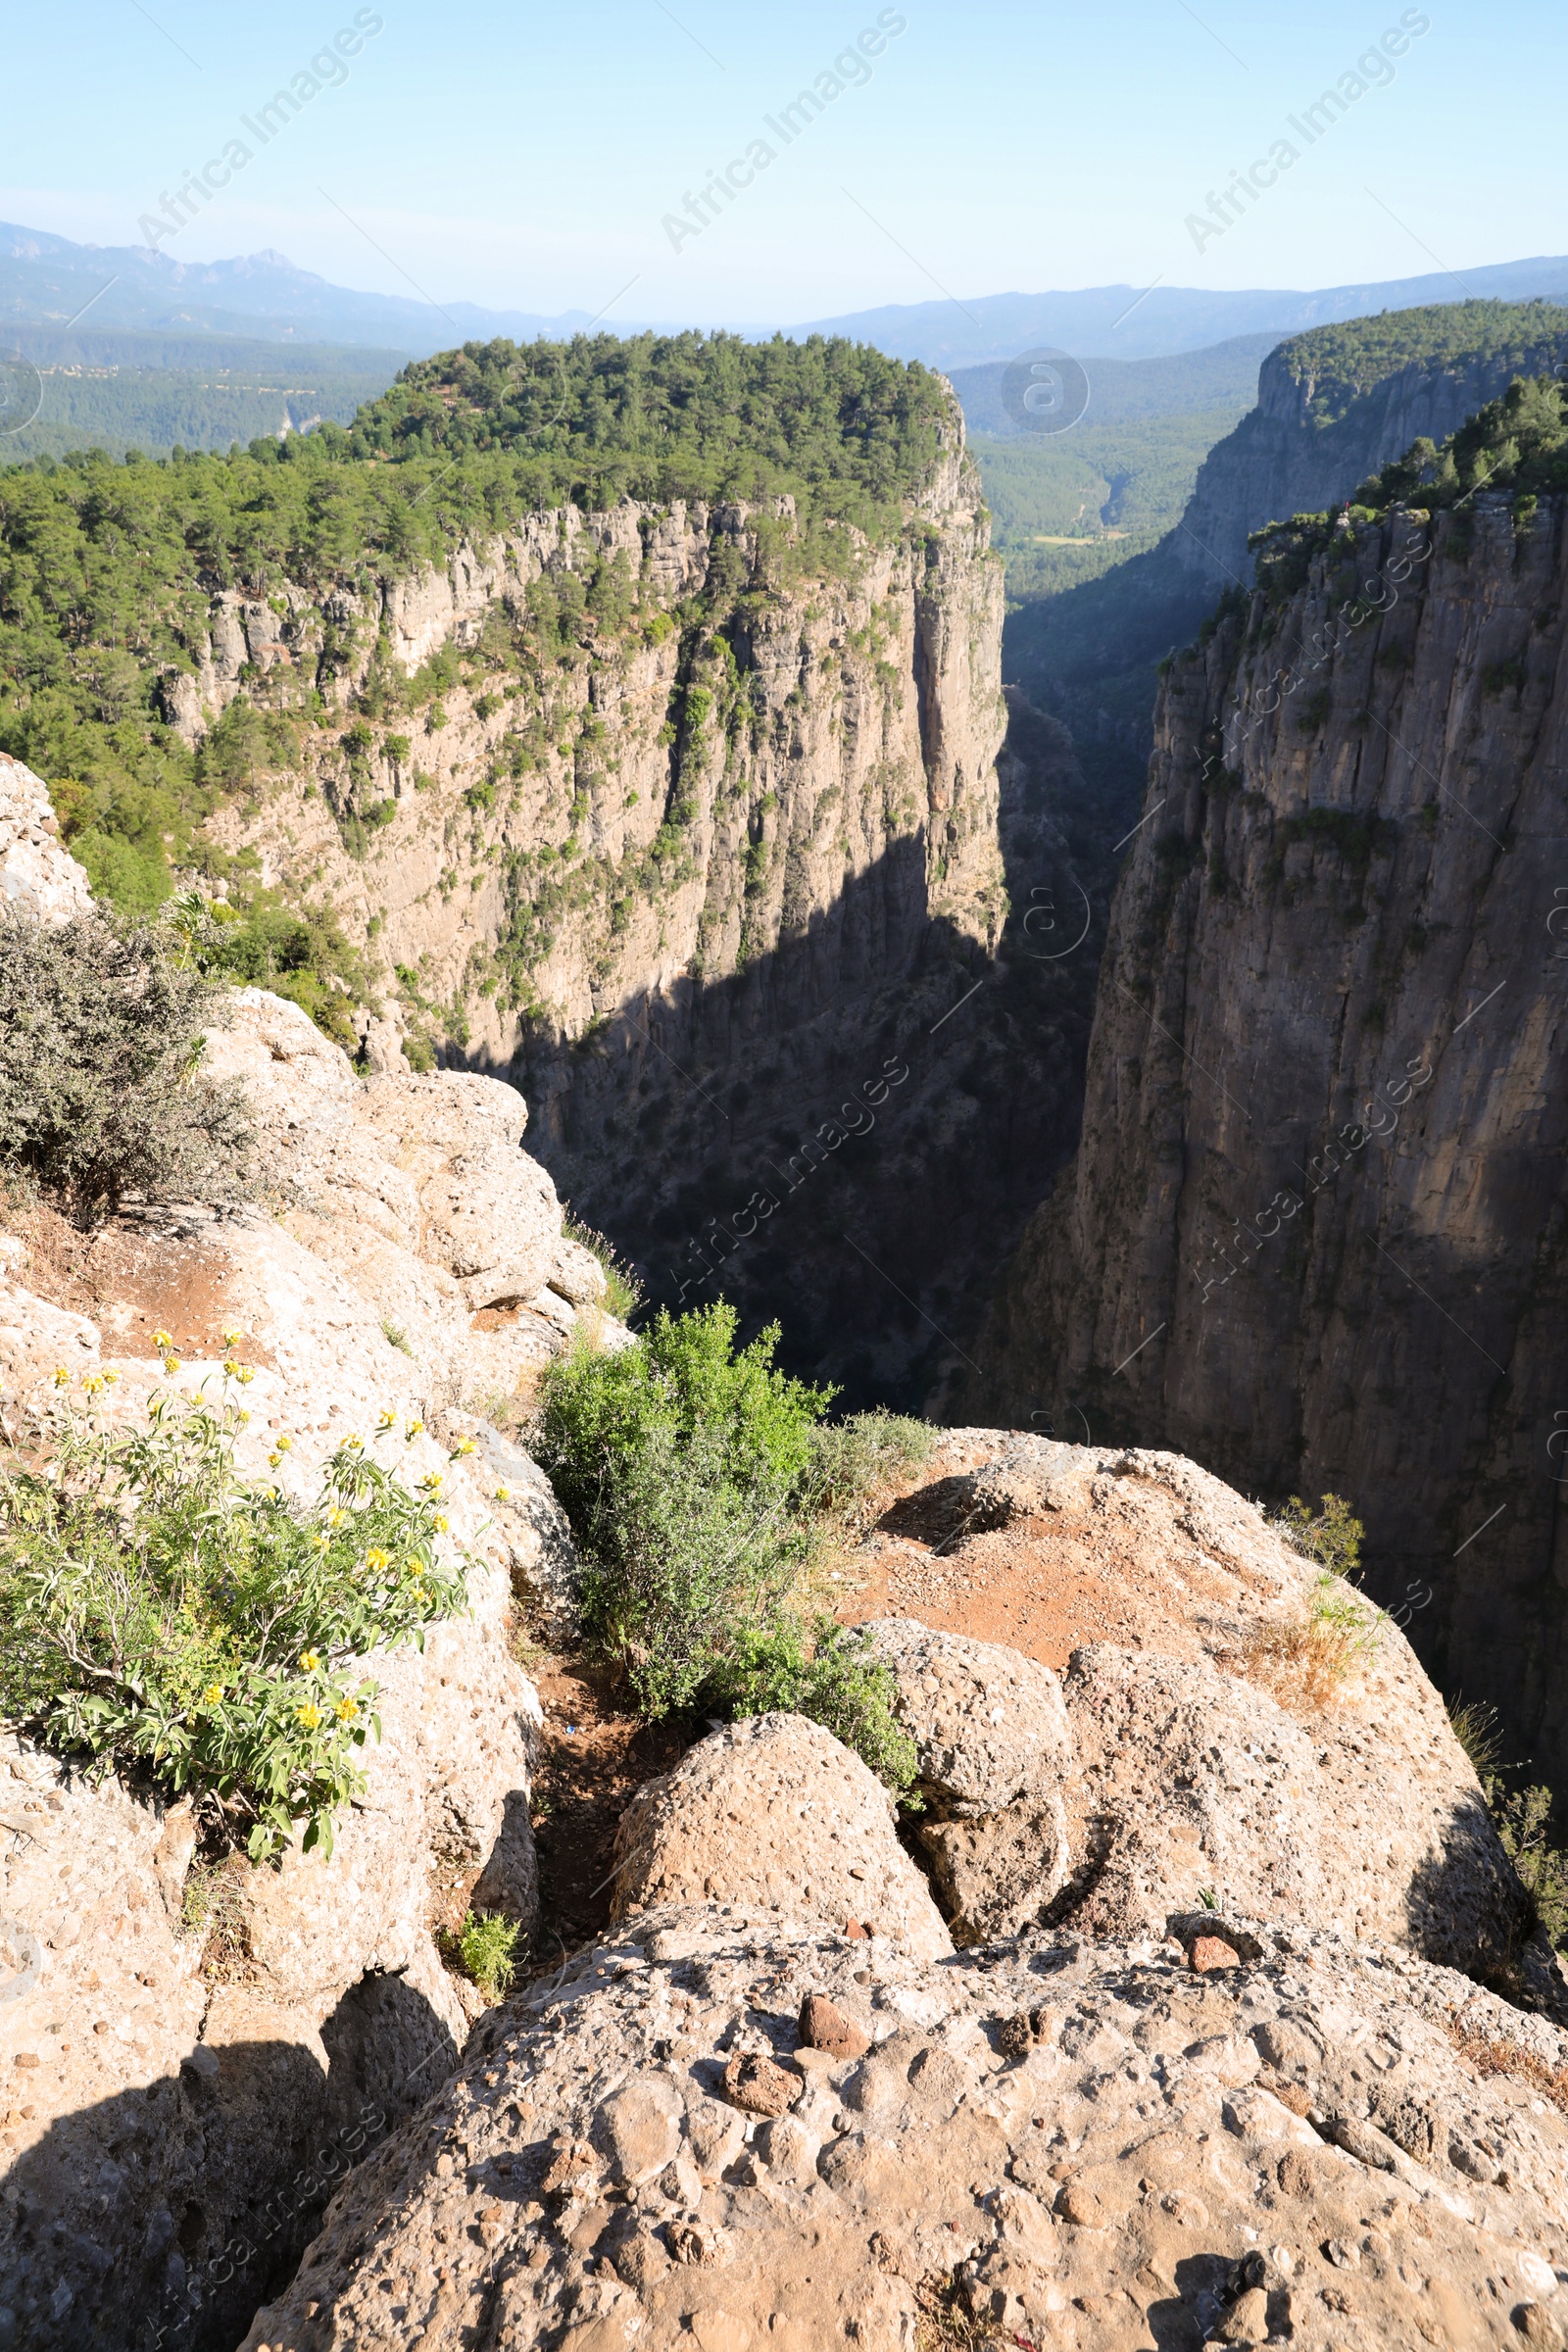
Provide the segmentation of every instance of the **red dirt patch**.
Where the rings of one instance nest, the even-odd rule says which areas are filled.
[[[1222,1569],[1206,1570],[1190,1555],[1179,1567],[1133,1518],[1121,1525],[1114,1513],[1049,1512],[1000,1530],[968,1532],[963,1472],[990,1451],[950,1441],[940,1446],[843,1563],[844,1582],[857,1588],[839,1601],[837,1613],[848,1624],[886,1614],[911,1617],[934,1628],[1010,1646],[1059,1672],[1079,1644],[1106,1641],[1130,1648],[1156,1646],[1166,1654],[1198,1656],[1203,1649],[1191,1621],[1194,1602],[1225,1604],[1234,1582]]]
[[[7,1270],[11,1280],[53,1304],[86,1316],[100,1325],[105,1355],[154,1356],[153,1332],[167,1329],[180,1356],[201,1359],[224,1353],[223,1330],[241,1329],[239,1348],[246,1361],[271,1367],[272,1355],[248,1334],[228,1299],[231,1266],[220,1245],[146,1230],[131,1218],[113,1219],[92,1231],[81,1231],[52,1208],[40,1206],[0,1211],[0,1225],[26,1244],[26,1258]]]

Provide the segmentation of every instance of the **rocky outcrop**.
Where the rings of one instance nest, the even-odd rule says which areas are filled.
[[[956,1940],[1009,1936],[1042,1919],[1121,1939],[1162,1931],[1170,1912],[1216,1905],[1378,1940],[1501,1982],[1568,2021],[1562,1980],[1516,1883],[1472,1767],[1404,1635],[1342,1579],[1328,1579],[1246,1499],[1190,1461],[1151,1450],[1081,1447],[990,1430],[948,1435],[912,1491],[896,1500],[850,1559],[870,1640],[897,1678],[897,1711],[916,1740],[926,1811],[915,1831]],[[1011,1641],[978,1641],[956,1629],[994,1618],[1005,1614]],[[884,1590],[906,1614],[892,1624],[879,1616]]]
[[[1248,535],[1270,522],[1331,508],[1424,435],[1439,444],[1517,376],[1553,372],[1568,348],[1568,315],[1554,304],[1515,308],[1478,302],[1398,315],[1388,352],[1378,350],[1374,320],[1312,332],[1283,342],[1261,362],[1256,407],[1204,459],[1179,529],[1163,544],[1172,564],[1218,591],[1253,576]],[[1393,357],[1420,341],[1433,348],[1396,367]]]
[[[87,875],[59,840],[58,823],[45,783],[27,767],[8,755],[0,754],[0,904],[36,919],[59,921],[85,910],[90,901]]]
[[[1568,870],[1558,860],[1565,736],[1562,606],[1567,556],[1561,501],[1519,511],[1485,491],[1466,510],[1342,534],[1295,593],[1261,597],[1171,670],[1161,697],[1148,808],[1118,891],[1091,1054],[1082,1145],[1074,1175],[1041,1216],[1003,1288],[983,1399],[1009,1411],[1017,1401],[1195,1453],[1253,1492],[1347,1494],[1366,1523],[1369,1579],[1446,1688],[1500,1708],[1512,1755],[1559,1789],[1568,1781],[1563,1541],[1564,1065]]]
[[[951,1941],[920,1876],[898,1843],[890,1795],[861,1761],[821,1727],[797,1714],[771,1714],[743,1721],[698,1743],[671,1774],[644,1786],[626,1811],[616,1838],[613,1916],[624,1921],[662,1904],[723,1899],[830,1921],[858,1936],[884,1936],[926,1958],[951,1948]]]
[[[1246,1955],[1199,1975],[1176,1939],[1096,1947],[1050,1936],[931,1961],[888,1941],[850,1942],[819,1922],[705,1909],[651,1911],[481,2031],[464,2072],[354,2175],[286,2297],[257,2315],[243,2352],[556,2347],[569,2352],[686,2346],[812,2352],[847,2342],[882,2352],[955,2338],[1098,2351],[1287,2339],[1313,2352],[1359,2341],[1408,2352],[1560,2342],[1568,2264],[1568,2124],[1559,2108],[1568,2040],[1454,1976],[1377,1946],[1225,1920]],[[875,2039],[864,2058],[803,2045],[797,2015],[822,1994]],[[791,2083],[792,2105],[766,2118],[725,2096],[743,2058]]]
[[[531,1927],[539,1902],[528,1810],[540,1702],[511,1644],[519,1609],[559,1631],[572,1623],[575,1570],[564,1518],[533,1462],[472,1409],[488,1384],[513,1386],[580,1329],[606,1345],[625,1336],[599,1308],[599,1267],[563,1235],[554,1186],[518,1150],[525,1109],[511,1087],[458,1074],[362,1080],[292,1004],[246,990],[209,1055],[253,1096],[263,1174],[276,1207],[131,1209],[85,1237],[43,1210],[13,1206],[0,1247],[0,1416],[13,1443],[54,1410],[54,1374],[113,1373],[113,1418],[136,1423],[156,1387],[196,1396],[234,1353],[254,1369],[236,1453],[242,1474],[307,1497],[328,1453],[352,1434],[416,1478],[439,1471],[450,1537],[467,1555],[468,1611],[374,1663],[382,1736],[364,1749],[365,1790],[338,1819],[331,1852],[289,1850],[274,1871],[199,1852],[191,1806],[80,1768],[13,1735],[0,1743],[0,2343],[49,2347],[166,2345],[227,2352],[263,2294],[288,2277],[335,2180],[450,2072],[482,2002],[444,1963],[433,1931],[471,1904]],[[154,1349],[155,1331],[172,1335],[179,1368]],[[468,1458],[448,1459],[457,1437],[474,1441]]]
[[[243,1086],[257,1116],[260,1186],[290,1232],[378,1312],[383,1335],[410,1356],[441,1401],[510,1410],[567,1338],[579,1333],[610,1347],[624,1344],[625,1329],[604,1311],[605,1276],[597,1259],[563,1232],[563,1207],[549,1174],[520,1148],[529,1110],[515,1087],[473,1074],[359,1074],[299,1007],[263,990],[233,991],[230,1021],[207,1040],[203,1069]]]

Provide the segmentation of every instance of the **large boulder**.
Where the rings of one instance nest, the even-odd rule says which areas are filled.
[[[61,922],[88,909],[90,891],[86,872],[61,844],[56,818],[46,785],[32,770],[8,755],[0,754],[0,904],[38,920]]]
[[[1058,1679],[1053,1671],[1012,1648],[937,1630],[910,1619],[877,1619],[860,1628],[869,1656],[893,1675],[896,1712],[917,1746],[919,1792],[948,1816],[973,1819],[999,1812],[1017,1801],[1057,1791],[1072,1769],[1072,1736]]]
[[[774,1713],[744,1720],[700,1741],[671,1773],[640,1788],[623,1817],[616,1838],[613,1917],[626,1920],[655,1905],[711,1901],[824,1920],[929,1958],[952,1950],[951,1939],[920,1874],[897,1840],[893,1799],[868,1768],[822,1727],[799,1715]]]
[[[1092,1643],[1074,1652],[1064,1687],[1079,1763],[1072,1809],[1094,1848],[1095,1874],[1076,1921],[1090,1931],[1119,1936],[1162,1930],[1169,1915],[1204,1902],[1334,1924],[1345,1934],[1409,1944],[1432,1959],[1489,1974],[1518,1955],[1531,1931],[1528,1906],[1439,1697],[1398,1630],[1362,1602],[1369,1642],[1356,1665],[1356,1689],[1324,1710],[1293,1714],[1265,1685],[1205,1658],[1177,1659]]]
[[[292,2288],[256,2318],[241,2349],[552,2352],[910,2352],[917,2343],[1015,2344],[1098,2352],[1290,2340],[1300,2352],[1560,2344],[1568,2273],[1568,2119],[1539,2085],[1568,2080],[1568,2039],[1456,1977],[1395,1952],[1255,1922],[1250,1961],[1200,1977],[1176,1947],[1022,1938],[977,1965],[848,1940],[810,1917],[705,1910],[648,1912],[479,2031],[460,2076],[364,2164],[336,2200]],[[798,2017],[822,1994],[875,2036],[866,2056],[799,2047]],[[768,2116],[732,2104],[724,2084],[767,2076],[793,2083],[792,2103]]]

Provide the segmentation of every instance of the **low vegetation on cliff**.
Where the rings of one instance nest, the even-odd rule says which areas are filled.
[[[802,1608],[800,1588],[825,1513],[845,1514],[893,1463],[914,1459],[931,1439],[923,1426],[870,1413],[835,1429],[820,1426],[832,1392],[805,1385],[773,1367],[776,1326],[736,1350],[736,1311],[723,1301],[676,1318],[663,1309],[631,1348],[608,1354],[583,1348],[557,1360],[546,1372],[539,1451],[585,1556],[584,1620],[589,1640],[620,1665],[638,1707],[651,1717],[716,1709],[739,1716],[780,1708],[820,1720],[896,1788],[913,1779],[913,1751],[892,1716],[892,1682],[830,1618]]]
[[[220,1397],[161,1396],[147,1427],[116,1428],[102,1408],[114,1372],[56,1373],[61,1418],[36,1462],[18,1456],[0,1471],[0,1716],[27,1725],[51,1748],[89,1755],[196,1800],[209,1828],[244,1838],[253,1862],[276,1856],[301,1830],[304,1846],[331,1851],[333,1816],[365,1786],[357,1751],[380,1729],[368,1653],[421,1638],[425,1623],[466,1607],[463,1572],[442,1544],[437,1478],[414,1491],[397,1476],[395,1446],[406,1438],[389,1419],[369,1448],[352,1437],[329,1459],[318,1493],[303,1504],[240,1478],[233,1458],[251,1371],[234,1359],[224,1364]],[[170,1347],[164,1362],[171,1379],[179,1368]]]

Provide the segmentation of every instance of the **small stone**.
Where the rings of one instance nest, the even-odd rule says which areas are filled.
[[[721,2267],[731,2256],[733,2249],[726,2233],[715,2226],[691,2220],[684,2220],[671,2225],[666,2234],[670,2255],[675,2262],[693,2267],[711,2268]]]
[[[1532,2300],[1517,2305],[1511,2314],[1513,2325],[1525,2343],[1551,2348],[1551,2352],[1561,2352],[1568,2339],[1557,2317],[1543,2304]]]
[[[1046,2007],[1037,2007],[1003,2020],[998,2028],[998,2040],[1003,2051],[1009,2056],[1023,2056],[1030,2048],[1050,2043],[1054,2039],[1058,2023],[1056,2013]]]
[[[804,2047],[826,2052],[837,2058],[858,2059],[870,2048],[870,2037],[847,2017],[831,2000],[820,1994],[808,1994],[802,2001],[799,2020],[799,2040]]]
[[[722,2082],[724,2093],[732,2104],[748,2112],[768,2117],[780,2116],[795,2104],[805,2088],[804,2078],[786,2071],[769,2057],[743,2051],[732,2056],[724,2068]]]
[[[1199,1973],[1208,1973],[1240,1966],[1239,1955],[1233,1946],[1219,1937],[1211,1936],[1200,1936],[1194,1940],[1189,1957],[1191,1969]]]
[[[1109,2218],[1099,2196],[1081,2180],[1071,2180],[1064,2184],[1058,2197],[1057,2209],[1063,2218],[1078,2228],[1093,2229],[1104,2228]]]
[[[1219,2341],[1229,2345],[1264,2343],[1269,2331],[1266,2290],[1261,2286],[1249,2286],[1237,2299],[1222,2319],[1217,2331]]]
[[[1326,2259],[1334,2266],[1340,2268],[1359,2268],[1360,2258],[1359,2250],[1350,2242],[1338,2238],[1332,2238],[1324,2241],[1322,2250]]]

